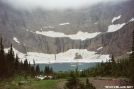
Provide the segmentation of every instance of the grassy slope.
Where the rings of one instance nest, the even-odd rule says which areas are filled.
[[[57,88],[57,84],[63,81],[65,81],[65,79],[51,80],[40,80],[29,78],[26,79],[30,82],[26,85],[24,85],[18,86],[18,82],[20,81],[24,81],[27,80],[22,77],[17,77],[13,79],[10,79],[0,82],[0,89],[8,89],[6,88],[13,89],[60,89],[58,88]]]

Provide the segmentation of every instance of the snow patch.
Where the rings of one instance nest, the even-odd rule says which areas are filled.
[[[45,26],[42,28],[55,28],[52,26]]]
[[[119,24],[111,25],[108,26],[108,31],[106,32],[114,32],[122,28],[124,25],[130,23],[128,22],[133,22],[134,20],[134,18],[131,19],[126,23]],[[118,18],[122,17],[120,16],[122,15],[118,16]]]
[[[134,20],[134,18],[133,18],[128,22],[133,22]]]
[[[96,50],[99,50],[103,48],[104,47],[100,47]]]
[[[122,28],[126,23],[122,23],[122,24],[110,25],[108,27],[108,31],[106,32],[114,32]]]
[[[38,79],[43,80],[45,77],[46,76],[34,76]]]
[[[33,59],[34,59],[36,63],[62,63],[66,62],[64,63],[69,62],[102,62],[102,59],[105,63],[106,61],[106,60],[110,59],[108,54],[102,55],[98,54],[97,55],[95,51],[87,51],[87,49],[70,49],[67,51],[62,53],[54,54],[36,53],[38,52],[27,52],[27,54],[22,53],[18,51],[14,48],[13,49],[15,54],[18,54],[18,56],[20,59],[20,60],[24,61],[26,58],[32,65],[33,63]],[[80,54],[82,57],[82,59],[75,59],[74,60],[75,56],[76,53]],[[5,50],[5,53],[8,53],[9,48],[3,50]]]
[[[26,56],[25,58],[26,54],[20,52],[14,48],[13,49],[15,56],[17,54],[20,59],[20,62],[22,60],[23,62],[26,58]],[[5,53],[8,53],[8,50],[11,48],[6,48],[4,49]]]
[[[49,26],[49,28],[53,28],[55,27]]]
[[[54,54],[48,54],[33,52],[29,52],[27,53],[27,57],[26,57],[30,62],[31,64],[34,58],[35,60],[35,62],[38,63],[56,63],[71,62],[100,62],[103,61],[101,60],[106,61],[106,59],[109,59],[109,55],[104,55],[96,54],[96,52],[92,51],[87,51],[87,49],[71,49],[67,51],[62,53]],[[74,60],[75,56],[76,53],[81,54],[82,58],[83,59],[75,59]]]
[[[67,22],[65,23],[58,24],[61,25],[67,25],[71,23]]]
[[[20,43],[16,37],[13,37],[13,40],[19,44]]]
[[[126,53],[128,54],[132,54],[132,51],[128,52]]]
[[[33,59],[34,59],[36,63],[56,63],[71,62],[99,62],[103,61],[101,60],[106,61],[106,59],[109,59],[109,55],[108,54],[106,55],[95,54],[95,52],[93,51],[88,51],[85,49],[71,49],[63,53],[60,53],[56,54],[56,60],[55,58],[55,54],[48,54],[33,52],[29,52],[26,54],[24,54],[18,51],[14,48],[13,49],[15,54],[18,54],[19,58],[23,61],[26,59],[29,59],[27,60],[31,62],[29,63],[33,63]],[[77,53],[81,54],[83,59],[74,59],[76,53]],[[5,49],[4,49],[6,53],[8,52],[9,48]]]
[[[47,78],[47,77],[51,79],[52,77],[53,76],[49,76],[37,75],[39,76],[35,76],[35,78],[42,80],[45,78]]]
[[[65,33],[51,31],[45,31],[39,32],[41,31],[36,31],[36,34],[39,34],[51,37],[68,37],[74,40],[85,40],[89,38],[93,38],[99,34],[102,32],[89,33],[87,32],[83,32],[79,31],[77,34],[67,35],[63,34]]]
[[[94,23],[97,24],[98,24],[98,22]]]
[[[115,16],[112,20],[112,23],[117,20],[121,18],[121,15],[120,15],[116,17]]]

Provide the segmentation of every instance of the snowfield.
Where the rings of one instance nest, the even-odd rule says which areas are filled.
[[[26,54],[20,52],[14,48],[13,47],[14,54],[16,57],[16,53],[20,59],[20,62],[22,60],[23,62],[26,58]],[[5,53],[8,53],[9,48],[6,48],[4,49]]]
[[[122,23],[122,24],[110,25],[108,27],[108,31],[106,32],[114,32],[122,28],[125,24],[126,23]]]
[[[70,62],[68,63],[73,62],[87,62],[85,63],[94,62],[103,62],[101,61],[107,62],[105,61],[110,59],[110,58],[108,54],[102,55],[98,54],[97,55],[95,51],[87,51],[87,49],[71,49],[65,52],[56,54],[47,54],[43,53],[31,52],[27,52],[27,54],[22,53],[18,51],[14,48],[13,49],[15,54],[19,54],[18,55],[20,59],[20,60],[25,61],[23,60],[28,59],[28,60],[32,65],[33,63],[33,59],[34,59],[36,63],[63,63]],[[75,54],[77,53],[83,57],[80,59],[73,59],[75,58]],[[4,49],[7,54],[9,48],[5,48],[7,49]]]
[[[65,23],[58,24],[61,25],[67,25],[71,23],[67,22]]]
[[[99,47],[97,50],[101,50],[103,47]]]
[[[127,23],[117,24],[113,24],[108,26],[108,31],[106,32],[114,32],[120,29],[125,25],[130,22],[133,22],[134,20],[134,18],[131,18]],[[121,15],[117,17],[114,17],[112,21],[112,22],[118,19],[120,19]]]
[[[131,54],[133,52],[131,51],[129,52],[127,52],[127,54]]]
[[[46,27],[42,27],[45,28],[55,28],[52,26],[44,26]]]
[[[112,20],[112,23],[117,20],[121,18],[121,15],[120,15],[116,17],[115,16]]]
[[[70,39],[77,40],[84,40],[88,39],[93,38],[99,34],[102,32],[89,33],[87,32],[82,32],[80,31],[76,34],[67,35],[63,33],[59,32],[49,31],[45,31],[39,32],[41,31],[37,31],[34,33],[39,34],[51,37],[69,37]]]
[[[98,24],[98,22],[94,23],[97,24]]]
[[[133,22],[134,20],[134,18],[133,18],[128,22]]]
[[[19,44],[20,43],[16,37],[13,37],[13,40]]]

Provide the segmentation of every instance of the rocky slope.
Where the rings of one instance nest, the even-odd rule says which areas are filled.
[[[130,51],[130,48],[132,40],[132,34],[131,34],[134,29],[134,22],[129,22],[130,19],[134,17],[134,1],[132,0],[128,0],[128,1],[117,3],[113,1],[112,3],[110,2],[100,3],[93,6],[86,7],[79,9],[75,10],[71,9],[61,10],[49,10],[37,9],[33,11],[21,10],[14,9],[9,5],[0,2],[0,34],[3,38],[4,43],[5,47],[9,47],[11,43],[12,43],[15,48],[20,51],[24,53],[29,52],[35,52],[50,53],[48,54],[54,53],[54,54],[67,51],[69,49],[87,49],[92,51],[96,51],[101,54],[113,54],[117,57],[125,54]],[[75,34],[79,31],[92,33],[93,32],[101,32],[101,34],[100,34],[94,38],[85,40],[84,41],[78,40],[73,40],[69,38],[65,37],[60,37],[54,38],[41,35],[34,33],[37,31],[48,31],[48,30],[65,33],[66,34]],[[117,31],[113,32],[107,32],[108,28],[109,25],[114,24],[121,24],[123,23],[127,23],[124,27]],[[114,21],[113,23],[111,22],[113,18],[118,16],[121,15],[120,19]],[[13,38],[16,37],[17,39],[20,43],[15,42]],[[68,23],[70,24],[63,25],[59,25],[63,23]],[[96,49],[100,47],[104,47],[100,50]]]

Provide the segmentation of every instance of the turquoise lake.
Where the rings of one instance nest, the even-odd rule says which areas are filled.
[[[58,71],[62,71],[75,70],[77,66],[79,71],[80,69],[80,71],[84,69],[86,69],[90,67],[96,66],[98,63],[99,62],[96,62],[92,63],[58,63],[44,64],[46,63],[39,64],[40,70],[44,70],[45,66],[46,66],[50,65],[48,66],[53,68],[53,71],[58,72]],[[37,64],[36,63],[36,65],[37,65]]]

